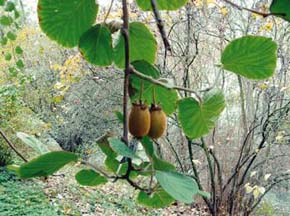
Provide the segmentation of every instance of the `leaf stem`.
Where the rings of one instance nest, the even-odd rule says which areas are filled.
[[[139,103],[142,104],[142,100],[144,87],[144,80],[141,80],[140,91],[139,99]]]

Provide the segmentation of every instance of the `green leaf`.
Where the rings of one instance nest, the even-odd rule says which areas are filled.
[[[129,40],[130,46],[130,61],[132,62],[138,60],[144,60],[152,64],[155,62],[157,51],[157,43],[155,38],[148,28],[143,23],[137,22],[132,22],[129,27],[130,41]],[[114,49],[114,60],[116,65],[120,68],[124,68],[125,66],[125,46],[124,39],[122,34],[120,34],[116,45]]]
[[[114,173],[120,175],[124,175],[126,172],[128,167],[128,163],[126,163],[120,164],[120,163],[116,158],[107,156],[105,160],[105,164],[108,169],[109,170]]]
[[[13,33],[9,31],[7,34],[7,38],[13,41],[16,40],[17,36]]]
[[[176,172],[175,172],[156,171],[156,175],[155,176],[158,181],[164,190],[171,196],[175,199],[182,202],[189,204],[193,202],[193,198],[198,192],[199,191],[198,186],[194,179]]]
[[[23,54],[23,51],[21,47],[19,46],[18,45],[15,49],[16,54],[20,55]]]
[[[18,176],[19,174],[20,166],[16,165],[7,165],[6,167],[8,170],[13,172],[17,174]]]
[[[18,70],[14,67],[9,67],[8,70],[11,77],[17,77],[18,73]]]
[[[155,171],[152,168],[152,166],[150,162],[147,161],[143,162],[139,165],[134,164],[134,168],[137,170],[135,171],[137,176],[151,176],[151,174]]]
[[[12,24],[13,23],[13,19],[11,17],[3,15],[3,16],[0,17],[0,24],[4,26],[8,26]]]
[[[112,149],[117,153],[122,156],[124,156],[130,158],[138,158],[138,156],[134,154],[134,152],[123,142],[118,139],[113,138],[109,138],[108,140]]]
[[[94,24],[97,14],[98,10],[98,6],[95,0],[38,0],[38,14],[40,26],[43,31],[48,37],[62,45],[68,47],[73,47],[78,45],[80,37]]]
[[[154,154],[154,150],[153,143],[150,139],[150,138],[146,136],[142,138],[141,143],[148,157],[152,158]]]
[[[201,104],[193,98],[185,98],[179,101],[178,106],[178,116],[184,132],[190,139],[195,139],[200,137],[208,133],[214,126],[217,119],[225,107],[225,100],[223,95],[221,91],[210,91],[205,95]]]
[[[4,5],[6,0],[0,0],[0,6],[3,6]]]
[[[158,188],[153,194],[149,195],[143,191],[140,191],[137,198],[137,203],[144,206],[154,208],[162,208],[168,206],[173,202],[175,201],[172,197],[161,188]]]
[[[33,136],[31,136],[25,133],[21,132],[17,132],[17,134],[16,134],[19,139],[34,150],[38,153],[40,154],[44,154],[50,152],[50,150],[40,141]]]
[[[288,21],[290,21],[290,9],[289,4],[290,6],[290,0],[273,0],[270,6],[270,10],[272,14],[276,14],[274,15],[282,18]]]
[[[124,120],[124,118],[123,113],[122,113],[118,111],[113,112],[115,113],[115,115],[120,123],[123,124]]]
[[[155,154],[154,149],[153,143],[150,139],[150,138],[146,136],[142,138],[141,142],[144,149],[146,153],[146,154],[151,160],[153,164],[153,168],[156,170],[161,170],[172,171],[176,170],[175,166],[172,164],[166,161],[161,159]]]
[[[210,193],[204,191],[200,191],[199,189],[198,193],[199,195],[208,199],[211,197]]]
[[[93,170],[89,169],[85,169],[78,172],[75,177],[77,181],[80,185],[87,186],[96,186],[107,183],[108,182],[106,178]]]
[[[19,171],[21,179],[22,178],[43,177],[45,177],[51,175],[60,169],[67,164],[71,162],[76,162],[78,158],[74,153],[62,151],[59,151],[55,152],[51,152],[40,156],[28,162],[21,165]]]
[[[189,0],[156,0],[158,10],[176,10],[185,5],[188,1]],[[139,7],[143,10],[152,10],[151,3],[151,1],[149,0],[136,0]]]
[[[98,141],[97,145],[99,146],[102,151],[106,156],[114,158],[117,157],[117,153],[113,151],[113,150],[110,145],[108,141],[108,138],[111,136],[105,135],[102,139]]]
[[[22,60],[20,58],[16,63],[17,67],[20,69],[24,68],[24,64]]]
[[[161,105],[162,108],[167,115],[168,115],[172,114],[175,110],[178,99],[178,95],[176,90],[172,90],[152,83],[144,80],[143,100],[147,105],[151,105],[153,102],[153,90],[155,87],[156,98],[156,102]],[[156,79],[160,78],[160,73],[158,69],[147,62],[145,61],[136,61],[132,63],[132,65],[135,69],[141,73]],[[140,88],[142,79],[132,74],[131,78],[131,82],[132,86],[135,90],[133,96],[130,98],[133,100],[139,100]]]
[[[16,10],[14,10],[14,18],[17,19],[20,17],[20,13]]]
[[[5,60],[8,61],[10,61],[12,59],[12,55],[9,53],[8,52],[5,56]]]
[[[86,60],[91,63],[95,65],[102,66],[107,66],[112,64],[113,58],[112,36],[108,28],[100,24],[98,24],[90,29],[80,37],[79,47],[80,51]]]
[[[152,158],[153,162],[153,167],[155,170],[166,171],[175,171],[176,169],[174,165],[166,161],[161,159],[154,154]]]
[[[221,62],[223,63],[223,68],[232,72],[250,79],[265,79],[270,77],[274,74],[276,66],[277,58],[277,44],[269,38],[258,36],[246,36],[232,41],[225,49],[222,54]]]
[[[10,1],[6,3],[5,11],[11,12],[11,11],[15,10],[15,4],[12,2]]]
[[[1,42],[0,40],[1,45],[3,45],[3,46],[7,44],[8,40],[7,37],[5,37],[1,38]]]

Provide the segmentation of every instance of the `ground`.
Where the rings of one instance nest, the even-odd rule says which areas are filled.
[[[51,216],[62,215],[70,215],[74,216],[81,215],[87,216],[100,215],[132,215],[136,216],[140,215],[165,215],[208,215],[204,211],[198,210],[192,206],[176,203],[169,207],[164,209],[146,209],[136,204],[134,200],[136,193],[130,186],[121,182],[115,183],[109,183],[103,186],[93,188],[83,187],[79,186],[75,181],[72,175],[72,168],[65,168],[55,176],[50,177],[46,180],[42,179],[30,180],[20,180],[8,173],[2,169],[0,176],[0,216],[14,216],[25,215],[30,216],[47,215]]]

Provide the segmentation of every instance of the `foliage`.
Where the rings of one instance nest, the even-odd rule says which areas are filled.
[[[225,49],[222,55],[221,61],[224,68],[240,75],[246,77],[250,79],[263,79],[271,77],[275,71],[277,58],[277,44],[269,38],[261,37],[247,36],[235,40],[230,43]]]
[[[7,145],[0,141],[0,167],[2,167],[10,164],[11,162],[12,164],[12,153],[10,149]]]
[[[80,185],[87,186],[97,186],[103,184],[107,182],[107,179],[104,177],[99,175],[99,174],[92,170],[80,170],[76,175],[76,179]]]
[[[182,139],[176,141],[186,154],[178,154],[168,136],[166,138],[180,166],[180,171],[170,162],[163,158],[159,140],[151,140],[147,137],[141,140],[128,139],[128,128],[124,127],[122,140],[115,135],[98,143],[105,156],[105,161],[100,167],[96,164],[90,164],[71,153],[63,152],[52,152],[44,154],[20,166],[20,177],[27,178],[51,175],[68,163],[78,161],[92,168],[79,171],[76,175],[76,179],[81,185],[94,186],[107,182],[111,178],[115,180],[123,179],[140,192],[136,200],[145,206],[162,207],[176,200],[187,203],[192,203],[195,195],[201,195],[212,214],[216,214],[222,207],[226,207],[229,214],[237,214],[243,211],[248,215],[257,206],[268,189],[280,179],[267,174],[267,179],[259,185],[255,184],[255,168],[264,162],[255,163],[261,154],[271,161],[269,155],[276,136],[280,134],[281,122],[288,121],[289,103],[284,101],[284,90],[268,89],[267,82],[258,81],[273,77],[277,64],[277,42],[265,36],[247,36],[236,39],[222,28],[218,29],[221,34],[218,52],[221,56],[218,72],[214,85],[199,91],[190,88],[194,87],[203,88],[203,83],[199,84],[199,76],[213,77],[214,73],[205,74],[200,73],[194,74],[191,66],[199,54],[199,33],[191,33],[191,3],[183,10],[187,15],[187,27],[188,47],[183,48],[183,40],[173,40],[172,47],[168,47],[168,39],[158,10],[177,10],[188,2],[183,0],[172,2],[157,0],[157,5],[148,1],[136,1],[142,10],[153,10],[153,14],[163,41],[166,53],[162,67],[155,64],[158,56],[158,41],[153,30],[142,22],[136,21],[128,23],[129,19],[124,12],[122,29],[118,28],[113,32],[108,29],[106,24],[99,21],[95,25],[95,19],[100,12],[95,1],[60,1],[52,7],[48,0],[38,0],[38,15],[41,28],[46,35],[60,44],[69,47],[79,46],[80,54],[89,62],[97,66],[110,66],[114,64],[125,71],[123,103],[123,110],[128,110],[128,94],[132,101],[143,99],[147,104],[160,103],[166,113],[170,117],[168,134],[176,132]],[[80,92],[76,85],[86,80],[81,76],[73,77],[82,68],[89,68],[94,76],[93,80],[102,79],[102,75],[93,72],[93,67],[80,60],[80,55],[73,52],[72,56],[66,58],[65,63],[52,65],[51,69],[60,73],[54,74],[51,82],[54,86],[54,91],[48,90],[49,99],[44,103],[51,104],[51,113],[61,108],[67,117],[67,122],[58,116],[60,128],[67,128],[71,131],[69,139],[61,142],[68,142],[70,146],[83,144],[82,134],[88,132],[97,117],[102,116],[103,112],[87,117],[87,122],[81,125],[76,121],[79,111],[77,106],[68,106],[69,96],[79,92],[79,97],[76,104],[83,107],[89,104],[88,109],[83,113],[87,116],[102,109],[111,112],[112,106],[103,103],[103,98],[96,102],[100,105],[96,111],[93,103],[83,105],[79,101],[88,95],[83,86]],[[240,100],[242,130],[238,131],[239,136],[235,141],[241,145],[232,148],[240,150],[225,158],[233,157],[237,164],[230,168],[229,175],[224,171],[216,154],[215,136],[217,131],[223,130],[217,120],[226,106],[225,97],[229,97],[226,89],[228,84],[239,87],[240,94],[231,96],[232,101]],[[231,2],[230,6],[245,10],[266,17],[272,15],[288,19],[282,1],[272,1],[270,8],[271,14],[267,14],[240,7]],[[13,86],[12,90],[3,90],[3,95],[8,96],[8,101],[3,101],[9,105],[9,100],[13,99],[12,110],[18,112],[15,108],[20,105],[18,98],[22,98],[23,90],[19,92],[18,84],[19,76],[7,87]],[[206,160],[209,178],[208,184],[204,183],[197,167],[199,160],[194,160],[196,155]],[[17,59],[8,51],[5,56],[5,68],[12,62],[20,71],[25,65],[21,59]],[[6,33],[5,39],[12,43],[17,39],[16,35],[10,28]],[[211,1],[195,3],[203,6],[204,12],[202,16],[211,14],[207,10]],[[0,23],[4,26],[11,26],[12,21],[8,16],[3,16]],[[184,75],[167,79],[172,69],[177,68],[175,72],[182,71]],[[272,23],[265,23],[258,31],[271,31]],[[224,20],[229,14],[224,5],[219,12]],[[236,115],[226,113],[230,123],[234,125]],[[196,52],[193,56],[190,47],[193,34]],[[172,67],[166,66],[176,61],[181,62],[183,71],[179,69],[177,64]],[[14,114],[4,107],[5,118],[9,119]],[[219,136],[219,143],[226,143],[231,139]],[[232,110],[230,99],[226,111],[234,113],[238,110]],[[238,84],[227,78],[237,74]],[[8,13],[16,9],[7,3],[6,8]],[[90,92],[94,91],[92,82],[87,82]],[[123,124],[127,123],[127,112],[124,112]],[[267,103],[258,102],[261,94]],[[257,98],[257,105],[251,107],[254,103],[251,96]],[[20,56],[23,52],[21,47],[15,50]],[[117,106],[120,110],[121,99],[117,97]],[[207,24],[203,23],[195,29],[203,29]],[[189,165],[183,163],[180,156],[189,161]],[[182,53],[175,59],[177,51],[180,47]],[[114,80],[112,83],[115,89],[119,82]],[[225,197],[229,200],[220,202],[219,198]],[[9,72],[15,75],[15,70],[8,68]],[[155,204],[155,200],[162,201],[159,206]],[[167,50],[171,50],[172,56],[168,57]],[[258,80],[250,83],[246,78]],[[174,27],[181,22],[172,24],[172,34]],[[141,148],[142,155],[134,150]],[[249,210],[243,207],[251,203]],[[96,135],[89,141],[94,143]],[[248,20],[252,21],[257,18],[249,17]],[[103,86],[99,86],[99,91],[103,91]],[[58,137],[62,137],[62,132],[58,132]],[[219,85],[224,91],[217,90]],[[228,73],[223,70],[231,71],[235,74]],[[175,86],[182,82],[184,86]],[[98,130],[93,126],[93,133]],[[210,190],[210,195],[203,190]],[[110,88],[109,95],[113,95]],[[275,100],[282,100],[278,104]],[[111,119],[105,115],[104,119]],[[128,5],[123,5],[125,10]],[[260,153],[267,149],[266,153]],[[228,177],[224,183],[224,177]],[[225,40],[227,44],[224,49]]]
[[[26,182],[25,187],[23,182],[18,180],[15,176],[4,169],[0,169],[0,215],[9,215],[14,216],[21,215],[39,215],[48,214],[54,216],[59,215],[53,208],[49,203],[46,196],[43,192],[41,186],[36,184],[33,182]]]
[[[35,159],[30,161],[27,163],[21,165],[19,171],[19,176],[22,178],[28,178],[40,176],[46,177],[53,174],[61,168],[68,163],[75,161],[76,163],[77,157],[75,154],[68,152],[58,151],[60,152],[54,151],[56,152],[50,152],[42,155]]]
[[[223,94],[219,91],[215,92],[209,92],[204,96],[202,104],[193,98],[185,98],[179,101],[178,107],[179,113],[179,118],[184,131],[189,138],[194,139],[198,138],[207,133],[214,127],[216,120],[225,107],[225,103]]]
[[[260,207],[259,208],[255,213],[255,215],[260,216],[260,215],[263,216],[261,215],[273,216],[275,215],[275,211],[272,205],[269,203],[265,201],[266,202],[262,202]]]

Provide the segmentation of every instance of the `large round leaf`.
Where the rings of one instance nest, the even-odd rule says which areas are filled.
[[[193,98],[185,98],[179,101],[178,106],[178,116],[184,132],[189,138],[194,139],[198,138],[209,132],[214,126],[216,120],[225,107],[225,102],[223,94],[219,91],[209,91],[205,96],[202,103],[200,103]]]
[[[102,176],[98,173],[93,170],[89,169],[85,169],[78,172],[75,177],[77,181],[80,185],[87,186],[97,186],[103,184],[107,182],[107,180],[106,178]]]
[[[44,154],[50,152],[50,151],[47,146],[47,145],[44,144],[39,140],[33,136],[27,134],[22,132],[17,132],[16,134],[18,138],[22,140],[23,142],[34,150],[38,153],[40,154]]]
[[[111,147],[114,151],[120,155],[130,158],[138,158],[138,157],[125,143],[118,139],[114,138],[109,138],[108,140]]]
[[[227,46],[222,54],[221,61],[224,69],[228,70],[242,76],[246,77],[250,79],[263,79],[271,77],[274,73],[276,67],[277,55],[277,44],[269,38],[257,36],[246,36],[241,38],[240,38],[233,41]]]
[[[39,21],[41,28],[46,35],[60,44],[67,47],[73,47],[77,45],[82,34],[88,30],[95,21],[98,9],[98,5],[96,5],[96,0],[38,0],[38,13]]]
[[[153,90],[155,87],[156,98],[156,102],[159,103],[162,108],[167,115],[171,114],[175,111],[178,98],[178,95],[176,90],[169,89],[152,83],[144,80],[143,100],[144,100],[147,105],[149,105],[153,103]],[[132,63],[133,67],[139,72],[156,79],[160,78],[160,73],[158,69],[150,64],[144,61],[137,61]],[[137,100],[139,99],[141,80],[140,78],[132,74],[131,79],[131,83],[133,88],[135,89],[134,94],[131,98],[133,100]]]
[[[189,0],[156,0],[157,6],[159,10],[176,10],[185,5],[188,1]],[[139,7],[143,10],[152,10],[151,3],[151,1],[149,0],[136,0]]]
[[[198,186],[194,179],[191,178],[182,174],[176,172],[162,171],[156,171],[156,175],[155,176],[158,181],[164,190],[171,196],[175,199],[177,200],[188,204],[193,202],[193,198],[199,191]]]
[[[51,152],[40,156],[20,166],[19,173],[21,178],[41,177],[45,177],[50,175],[57,171],[65,165],[71,162],[76,161],[77,161],[78,157],[74,154],[70,152],[60,151],[58,152]]]
[[[80,37],[79,47],[80,51],[86,60],[91,63],[100,66],[107,66],[111,64],[112,64],[113,55],[112,40],[111,34],[108,28],[100,24],[98,24],[90,29]]]
[[[290,21],[290,0],[273,0],[271,4],[270,9],[271,13],[276,14],[276,16],[282,17],[284,19],[288,21]]]
[[[132,62],[138,60],[144,60],[152,64],[155,62],[156,55],[157,51],[157,43],[155,39],[155,38],[147,27],[143,23],[137,22],[132,22],[134,23],[130,23],[129,29],[130,39],[130,61]],[[118,67],[123,68],[125,67],[125,47],[124,38],[122,34],[119,35],[118,41],[115,47],[115,53],[114,57],[115,63]]]
[[[171,204],[174,200],[172,197],[161,188],[158,188],[153,194],[149,195],[145,192],[143,191],[139,192],[137,199],[137,202],[142,205],[148,207],[156,208],[160,208],[165,207]]]

